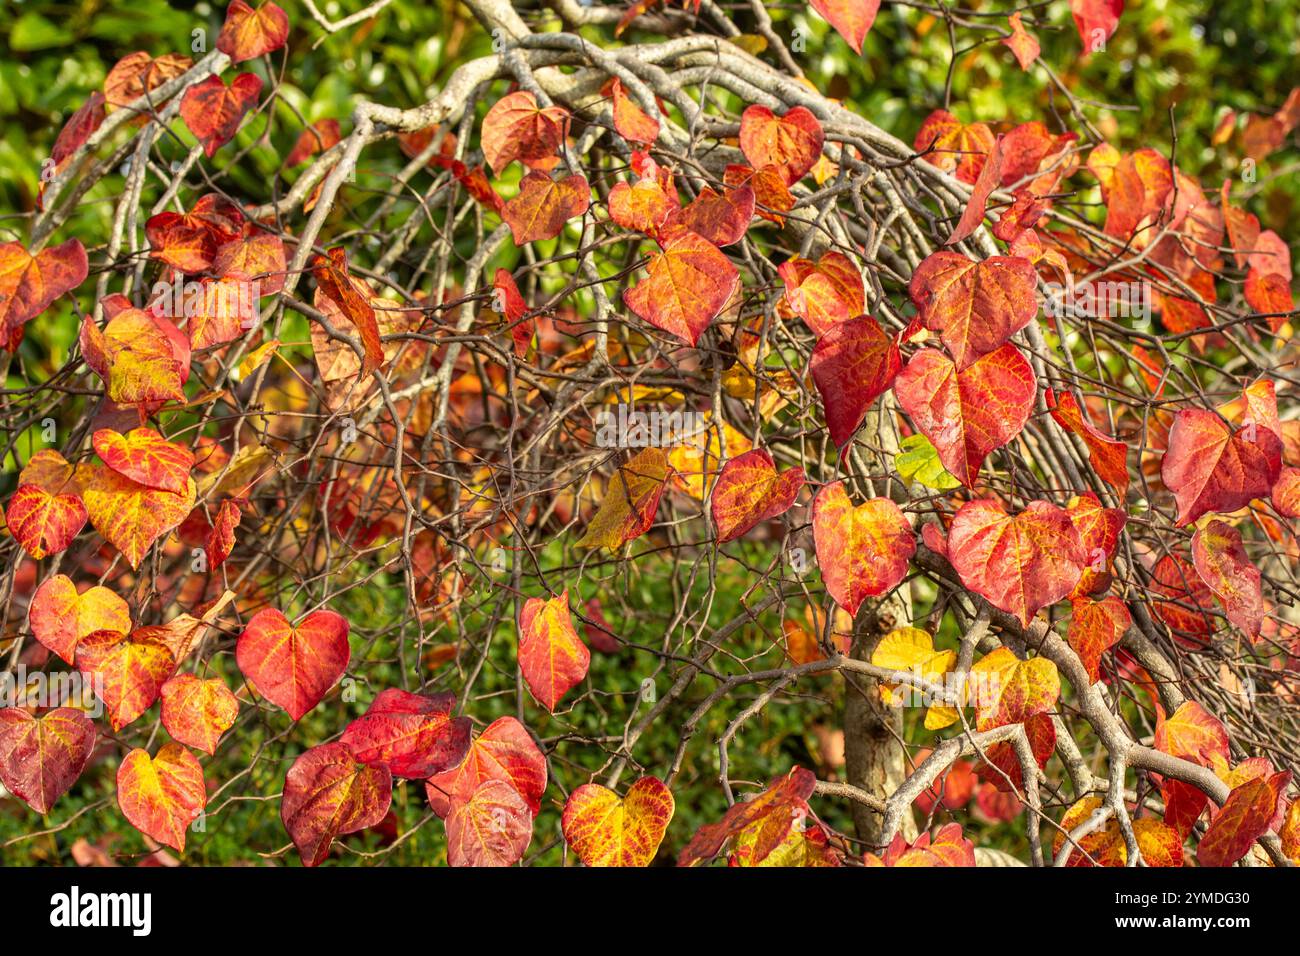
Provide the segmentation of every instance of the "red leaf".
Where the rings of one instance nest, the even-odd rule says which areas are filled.
[[[61,245],[45,249],[33,256],[21,244],[12,242],[0,244],[0,348],[15,350],[25,324],[43,312],[61,296],[76,289],[88,275],[88,262],[84,248],[79,239],[71,239]]]
[[[426,793],[432,807],[439,816],[445,817],[453,803],[466,803],[482,782],[493,780],[506,782],[521,795],[530,813],[535,815],[540,811],[541,799],[547,784],[547,761],[523,725],[513,717],[501,717],[488,726],[470,745],[466,758],[457,768],[431,776],[426,783]]]
[[[1001,42],[1010,48],[1023,71],[1028,71],[1030,66],[1038,57],[1041,51],[1039,42],[1034,35],[1027,32],[1023,25],[1020,11],[1010,15],[1008,19],[1012,32],[1009,37],[1004,38]]]
[[[615,130],[626,140],[635,144],[653,144],[657,138],[659,130],[659,121],[646,113],[636,105],[623,88],[621,80],[616,77],[606,86],[612,99],[612,111]]]
[[[1073,497],[1067,505],[1067,510],[1078,534],[1088,566],[1081,577],[1074,594],[1084,596],[1106,590],[1110,583],[1109,565],[1116,551],[1121,533],[1127,521],[1127,515],[1121,508],[1109,509],[1102,507],[1094,493],[1086,491],[1084,495]]]
[[[551,239],[559,235],[568,221],[585,214],[590,204],[590,188],[586,179],[580,175],[572,175],[560,180],[553,180],[548,173],[533,170],[522,179],[518,194],[504,205],[501,215],[511,230],[516,246],[522,246],[530,242]]]
[[[816,263],[797,257],[787,260],[778,267],[778,273],[786,285],[785,301],[819,337],[835,326],[863,314],[865,306],[865,289],[860,269],[845,255],[837,251],[831,251],[822,256]]]
[[[1230,866],[1244,856],[1256,840],[1269,830],[1278,810],[1279,801],[1284,798],[1291,776],[1289,771],[1256,778],[1234,788],[1221,808],[1212,817],[1209,825],[1197,848],[1197,861],[1201,866],[1212,867]]]
[[[299,756],[286,775],[281,806],[281,819],[299,852],[304,866],[318,866],[328,855],[331,841],[336,837],[378,824],[388,813],[392,795],[392,776],[386,767],[371,767],[355,760],[342,742],[332,742],[312,748]]]
[[[1212,520],[1194,534],[1192,541],[1192,551],[1194,567],[1202,580],[1219,599],[1230,622],[1252,638],[1258,637],[1265,613],[1261,588],[1261,575],[1245,551],[1240,533],[1233,527],[1219,520]]]
[[[498,269],[495,274],[494,289],[498,296],[499,311],[509,327],[516,355],[522,358],[526,355],[536,330],[536,321],[526,317],[530,310],[519,289],[511,273],[505,269]]]
[[[1124,7],[1124,0],[1071,0],[1071,12],[1085,49],[1085,53],[1097,52],[1105,49],[1105,43],[1115,32]]]
[[[1129,481],[1127,466],[1127,445],[1106,435],[1088,421],[1073,394],[1069,392],[1054,393],[1049,387],[1045,394],[1046,403],[1054,420],[1063,428],[1079,436],[1089,451],[1089,459],[1099,477],[1123,493],[1127,488]]]
[[[987,454],[1011,441],[1021,431],[1032,409],[1036,383],[1032,369],[1020,351],[1010,344],[982,357],[960,373],[948,358],[935,349],[924,349],[916,353],[895,380],[895,392],[902,407],[919,430],[933,443],[946,470],[968,487],[973,487]]]
[[[864,315],[831,327],[816,343],[810,361],[811,374],[821,397],[831,438],[838,448],[846,448],[877,398],[889,389],[899,373],[901,360],[897,342],[885,333],[873,317]]]
[[[365,714],[348,725],[340,739],[357,760],[372,766],[386,766],[395,776],[414,779],[423,779],[457,766],[465,759],[470,743],[471,722],[468,717],[451,718],[456,702],[455,694],[418,695],[396,688],[387,688],[377,696]]]
[[[725,247],[738,241],[745,235],[755,212],[755,194],[752,186],[745,184],[737,187],[725,189],[721,195],[708,186],[702,188],[696,199],[669,219],[669,224],[679,224],[719,247]]]
[[[236,206],[215,194],[207,194],[198,199],[188,213],[165,211],[153,216],[146,222],[145,231],[150,244],[150,256],[186,273],[204,272],[211,269],[218,247],[240,238],[245,220]]]
[[[890,591],[901,582],[916,548],[914,534],[904,515],[894,502],[886,498],[873,498],[854,508],[840,480],[822,488],[813,501],[812,518],[816,555],[828,593],[850,614],[855,614],[864,599]]]
[[[265,608],[252,617],[236,642],[236,659],[239,667],[254,689],[270,702],[285,709],[295,721],[314,708],[345,672],[350,656],[348,620],[333,611],[317,610],[306,616],[294,628],[277,608]]]
[[[231,0],[224,23],[216,44],[218,50],[230,56],[232,63],[238,63],[261,56],[279,49],[284,46],[288,38],[289,22],[285,11],[269,0],[255,10],[244,0]]]
[[[215,751],[221,737],[234,723],[238,715],[238,701],[220,677],[205,680],[192,673],[181,673],[170,678],[161,688],[161,719],[168,733],[177,741],[212,755]]]
[[[226,499],[220,504],[206,543],[206,552],[209,570],[215,570],[223,564],[233,549],[235,542],[234,532],[240,523],[242,516],[238,501],[234,499]]]
[[[313,123],[301,133],[285,160],[285,166],[291,168],[301,163],[311,156],[327,151],[341,141],[340,125],[337,119],[327,118]]]
[[[953,518],[948,540],[949,557],[964,586],[989,600],[993,605],[1013,615],[1026,627],[1040,608],[1053,604],[1068,595],[1077,583],[1087,558],[1067,512],[1045,501],[1031,501],[1019,515],[1008,515],[1001,503],[991,500],[978,500],[965,503]]]
[[[1072,598],[1072,613],[1068,641],[1082,661],[1092,682],[1100,680],[1100,661],[1103,654],[1118,643],[1132,623],[1130,614],[1122,599],[1110,595],[1098,601],[1085,597]]]
[[[447,859],[450,866],[501,867],[513,865],[521,859],[531,840],[533,816],[523,798],[515,788],[502,780],[488,779],[479,784],[466,801],[454,803],[446,820],[448,848]]]
[[[573,628],[566,591],[551,599],[532,598],[526,601],[520,613],[519,625],[520,637],[518,656],[520,669],[531,693],[548,711],[553,712],[557,703],[586,676],[590,661],[590,653]]]
[[[93,752],[96,736],[93,722],[81,711],[67,707],[58,707],[37,718],[17,706],[0,709],[0,782],[39,814],[47,814],[54,802],[76,782]]]
[[[880,5],[880,0],[810,0],[811,5],[846,41],[853,50],[860,55],[865,37],[872,26]]]
[[[1038,311],[1035,290],[1037,277],[1032,263],[1022,258],[995,256],[978,263],[958,253],[944,250],[933,253],[916,268],[909,285],[909,293],[918,310],[918,316],[926,328],[937,332],[960,369],[964,369],[983,355],[995,351],[1034,319]]]
[[[796,466],[778,474],[772,456],[765,449],[755,449],[728,461],[715,484],[711,498],[711,511],[720,544],[741,536],[760,523],[785,513],[793,504],[804,484],[804,470]]]
[[[1271,499],[1274,507],[1278,513],[1284,517],[1291,518],[1300,517],[1300,468],[1285,466],[1280,470],[1279,476],[1271,491]]]
[[[22,484],[16,490],[7,505],[5,516],[7,529],[33,559],[38,560],[66,549],[85,525],[88,514],[82,499],[75,493],[52,493],[36,485]]]
[[[143,486],[180,494],[185,493],[195,458],[190,450],[166,440],[155,430],[148,428],[137,428],[124,435],[110,429],[101,429],[95,432],[92,440],[95,451],[108,467],[119,474]]]
[[[1003,138],[999,136],[990,152],[972,188],[971,196],[955,228],[946,241],[944,245],[952,245],[971,235],[982,223],[986,213],[988,200],[992,192],[999,187],[1003,173]]]
[[[1281,441],[1272,430],[1250,423],[1234,432],[1217,413],[1201,409],[1183,409],[1176,414],[1168,439],[1168,449],[1162,461],[1161,479],[1174,494],[1178,507],[1177,526],[1185,526],[1209,512],[1229,513],[1243,507],[1256,498],[1268,496],[1281,470]]]
[[[77,643],[89,634],[103,630],[127,633],[132,628],[128,604],[108,588],[95,585],[79,595],[73,582],[67,575],[57,574],[45,580],[33,594],[29,611],[29,624],[38,641],[68,663],[74,662]]]
[[[361,293],[349,273],[346,250],[339,245],[328,250],[328,257],[316,256],[312,263],[312,273],[322,293],[334,302],[343,314],[355,327],[361,340],[364,354],[359,374],[360,379],[366,378],[384,363],[384,350],[374,309],[366,296]]]
[[[808,802],[817,781],[810,771],[797,766],[787,774],[778,778],[762,793],[750,800],[737,802],[730,807],[719,822],[701,825],[678,858],[678,866],[683,867],[710,860],[720,852],[726,842],[752,826],[758,827],[750,863],[757,866],[782,843],[793,828],[802,824],[809,816]]]
[[[180,113],[186,125],[203,146],[206,157],[210,158],[226,143],[232,139],[247,112],[255,105],[262,89],[263,82],[257,74],[245,73],[236,76],[228,88],[216,74],[188,89],[181,100]]]
[[[106,99],[103,93],[95,90],[62,128],[51,150],[50,157],[54,164],[55,172],[61,170],[68,160],[79,150],[102,123],[106,116]]]
[[[97,631],[82,638],[77,645],[75,660],[78,669],[96,689],[105,706],[105,711],[114,730],[120,730],[138,718],[158,699],[162,687],[175,670],[176,660],[170,648],[142,628],[128,635],[112,631]]]
[[[947,172],[951,172],[962,182],[974,184],[989,152],[993,149],[995,140],[992,131],[984,123],[964,124],[946,110],[935,110],[924,121],[914,141],[914,149],[928,162]]]

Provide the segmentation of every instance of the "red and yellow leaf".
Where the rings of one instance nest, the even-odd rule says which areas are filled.
[[[158,698],[163,686],[175,671],[176,661],[171,649],[139,628],[129,635],[109,630],[96,631],[82,638],[76,646],[75,665],[89,681],[104,704],[106,714],[114,730],[120,730],[141,716]]]
[[[332,742],[312,748],[299,756],[286,775],[281,806],[281,818],[306,867],[317,866],[327,858],[333,838],[378,824],[388,813],[392,796],[392,774],[383,766],[373,767],[357,761],[342,742]]]
[[[48,813],[54,802],[76,782],[90,758],[94,748],[96,734],[92,720],[79,710],[68,707],[57,707],[37,717],[18,707],[0,708],[0,783],[40,814]]]
[[[1193,535],[1192,544],[1193,565],[1200,577],[1221,602],[1230,622],[1252,638],[1258,637],[1265,613],[1261,587],[1261,574],[1247,554],[1239,531],[1220,520],[1211,520]]]
[[[161,716],[164,728],[176,741],[209,754],[214,754],[221,737],[234,723],[238,715],[238,701],[221,678],[202,679],[191,673],[181,673],[170,678],[161,688]]]
[[[812,518],[816,555],[828,593],[850,614],[855,614],[864,599],[890,591],[902,581],[916,546],[912,528],[897,505],[888,498],[873,498],[854,508],[841,480],[822,488],[813,501]]]
[[[341,614],[323,609],[308,614],[294,627],[277,608],[265,608],[252,617],[236,642],[236,660],[241,671],[258,694],[287,711],[295,722],[313,709],[343,675],[350,658],[349,623]]]
[[[225,21],[216,42],[217,49],[230,56],[232,63],[238,63],[261,56],[279,49],[284,46],[288,38],[289,22],[285,11],[269,0],[263,3],[255,10],[244,0],[231,0]]]
[[[683,228],[664,243],[662,251],[653,256],[647,266],[647,277],[623,292],[623,301],[629,309],[644,320],[693,346],[732,296],[739,282],[739,273],[735,265],[711,242]]]
[[[89,634],[103,630],[127,633],[131,630],[130,610],[125,600],[106,587],[93,586],[79,595],[73,582],[67,575],[57,574],[45,580],[33,594],[29,610],[30,626],[38,641],[68,663],[74,663],[77,643]]]
[[[518,659],[521,672],[532,696],[549,711],[553,712],[557,703],[587,675],[591,654],[578,636],[573,626],[568,605],[567,589],[560,595],[550,599],[532,598],[526,601],[520,613]]]
[[[206,805],[207,795],[201,766],[196,758],[184,747],[176,743],[168,743],[159,748],[157,755],[151,758],[146,750],[138,748],[128,753],[119,767],[117,777],[117,799],[124,816],[135,828],[156,841],[179,851],[184,851],[187,830]]]
[[[568,845],[585,865],[591,867],[647,867],[652,862],[674,813],[674,799],[668,787],[655,777],[647,776],[636,781],[621,799],[615,792],[595,783],[580,786],[569,795],[562,817],[562,831]]]
[[[364,715],[349,724],[340,739],[357,760],[372,766],[385,766],[397,777],[423,779],[459,766],[466,757],[470,744],[471,721],[466,717],[453,718],[451,714],[456,704],[455,694],[446,693],[423,695],[415,694],[396,688],[385,688],[375,699]]]
[[[199,141],[207,157],[211,158],[219,149],[233,138],[245,116],[256,104],[262,90],[263,80],[255,74],[243,73],[234,78],[229,87],[216,74],[188,88],[181,100],[180,114],[186,125]]]
[[[732,459],[724,466],[712,493],[711,511],[720,544],[743,535],[760,523],[785,513],[793,504],[805,482],[804,469],[796,466],[778,474],[771,454],[764,449],[756,449]]]

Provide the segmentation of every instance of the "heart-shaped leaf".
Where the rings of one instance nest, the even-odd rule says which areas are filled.
[[[24,325],[47,309],[56,299],[80,285],[88,275],[88,261],[84,247],[79,239],[70,239],[62,244],[44,249],[32,256],[21,244],[12,242],[0,244],[0,348],[16,349]]]
[[[190,672],[172,676],[161,688],[161,716],[164,728],[176,741],[213,755],[221,737],[234,723],[238,715],[238,701],[221,678],[202,679]]]
[[[471,722],[468,717],[451,718],[457,697],[449,692],[424,696],[395,688],[386,688],[375,699],[364,716],[350,723],[340,739],[358,760],[369,765],[386,766],[395,776],[421,780],[460,765],[466,756],[470,745]]]
[[[241,671],[259,695],[286,710],[295,722],[313,708],[345,673],[350,657],[348,620],[331,610],[317,610],[307,615],[294,627],[277,608],[265,608],[254,615],[236,642],[236,660]]]
[[[183,494],[187,491],[190,473],[194,465],[194,456],[190,450],[165,439],[155,430],[148,428],[137,428],[124,435],[110,429],[101,429],[95,432],[92,440],[95,451],[108,467],[120,475],[148,488]]]
[[[531,840],[533,816],[524,799],[514,787],[502,780],[488,779],[480,783],[465,801],[454,803],[446,819],[447,857],[449,866],[499,867],[512,866],[521,859]]]
[[[493,105],[484,118],[481,131],[481,144],[485,159],[497,175],[516,158],[530,167],[542,164],[554,157],[563,141],[568,127],[569,112],[561,107],[540,108],[533,93],[526,91],[517,91],[502,98]]]
[[[1193,535],[1192,544],[1193,565],[1201,578],[1223,605],[1230,622],[1252,638],[1258,637],[1265,613],[1261,587],[1261,573],[1246,553],[1240,532],[1222,521],[1212,520]]]
[[[96,631],[81,639],[76,646],[76,666],[89,681],[104,703],[106,713],[114,730],[120,730],[141,716],[158,698],[162,687],[175,670],[176,662],[172,652],[164,645],[139,629],[128,635],[112,631]]]
[[[739,282],[739,273],[734,264],[709,241],[685,228],[666,241],[661,252],[653,256],[647,266],[648,277],[623,292],[623,300],[627,307],[644,320],[693,346],[732,296]]]
[[[0,708],[0,783],[40,814],[48,813],[53,803],[76,782],[93,752],[96,736],[93,722],[82,711],[60,706],[37,718],[19,707]]]
[[[257,74],[243,73],[234,78],[229,87],[216,74],[188,88],[181,101],[180,114],[186,125],[199,141],[209,159],[225,144],[233,138],[244,117],[256,103],[261,93],[263,82]]]
[[[452,804],[468,802],[479,785],[488,780],[495,780],[507,783],[518,792],[533,816],[540,812],[541,798],[547,783],[547,766],[545,758],[524,726],[513,717],[501,717],[488,726],[471,744],[463,762],[455,769],[431,776],[426,783],[426,793],[432,807],[440,817],[446,817]]]
[[[547,710],[553,712],[560,699],[586,676],[590,661],[590,653],[578,636],[573,626],[568,605],[567,589],[560,595],[550,599],[532,598],[526,601],[520,613],[519,624],[520,637],[518,655],[520,669],[531,693]]]
[[[855,614],[864,599],[888,592],[902,581],[915,550],[915,535],[899,507],[888,498],[874,498],[854,508],[840,480],[822,488],[813,501],[812,518],[816,555],[828,593],[850,614]]]
[[[1174,493],[1178,508],[1177,526],[1184,526],[1210,512],[1227,513],[1240,509],[1256,498],[1268,496],[1281,470],[1282,442],[1272,430],[1252,422],[1234,431],[1214,412],[1202,409],[1184,409],[1177,413],[1169,433],[1167,452],[1162,460],[1161,477],[1165,485]]]
[[[59,574],[46,579],[33,594],[29,610],[30,626],[38,641],[68,663],[74,663],[77,643],[89,634],[102,630],[128,633],[131,629],[130,611],[126,601],[106,587],[94,586],[79,595],[73,581],[65,575]]]
[[[146,750],[137,748],[128,753],[119,767],[117,777],[117,800],[124,816],[137,830],[160,843],[180,851],[184,850],[187,830],[206,805],[207,795],[202,770],[198,760],[184,747],[176,743],[166,743],[152,759]]]
[[[590,186],[583,176],[574,174],[555,181],[548,172],[532,171],[521,180],[518,194],[504,204],[501,216],[511,230],[516,246],[522,246],[534,241],[553,239],[559,235],[568,221],[586,213],[590,204]]]
[[[778,473],[770,453],[762,449],[756,449],[727,461],[712,492],[711,510],[714,523],[718,530],[718,542],[722,543],[743,535],[759,523],[778,516],[789,510],[805,483],[804,471],[800,466]]]
[[[379,823],[388,812],[392,797],[392,775],[386,767],[373,767],[357,761],[342,742],[332,742],[309,749],[297,758],[286,775],[281,806],[281,818],[306,867],[315,867],[327,858],[332,839]]]
[[[230,56],[232,63],[238,63],[261,56],[279,49],[285,45],[289,31],[289,20],[283,9],[268,0],[255,10],[244,0],[231,0],[224,23],[216,43],[217,49]]]
[[[652,862],[674,813],[674,799],[668,787],[655,777],[647,776],[636,781],[621,799],[614,791],[593,783],[578,787],[570,794],[562,816],[562,831],[568,845],[585,865],[591,867],[646,867]]]
[[[769,108],[759,105],[751,105],[742,113],[739,137],[742,152],[756,170],[771,165],[779,169],[786,185],[792,185],[804,176],[820,158],[824,140],[824,134],[821,124],[810,110],[801,106],[795,106],[779,117]]]
[[[810,362],[810,370],[822,401],[832,441],[840,448],[846,447],[862,423],[874,401],[892,385],[901,368],[901,358],[896,341],[882,330],[874,318],[864,315],[829,327],[814,347]]]
[[[880,7],[880,0],[810,0],[811,5],[846,41],[856,54],[861,54],[863,42],[873,23]]]
[[[194,482],[187,478],[184,493],[176,493],[148,487],[122,475],[106,466],[95,466],[90,472],[83,496],[90,521],[99,533],[122,553],[132,568],[139,568],[145,554],[153,543],[183,522],[193,508],[196,494]]]

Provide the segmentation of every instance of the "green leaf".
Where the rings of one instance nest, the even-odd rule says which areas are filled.
[[[950,490],[959,486],[960,482],[943,467],[931,442],[923,435],[918,434],[903,438],[900,444],[902,449],[895,457],[895,467],[902,478],[908,482],[917,482],[929,488],[940,491]]]

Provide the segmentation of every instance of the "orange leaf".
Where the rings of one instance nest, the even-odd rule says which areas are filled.
[[[126,601],[103,586],[94,586],[79,595],[75,585],[67,575],[58,574],[44,580],[33,595],[29,611],[30,626],[38,641],[68,663],[74,663],[77,642],[95,631],[105,630],[126,633],[131,629],[130,611]]]
[[[19,243],[11,242],[0,244],[0,348],[15,350],[25,324],[43,312],[58,298],[81,284],[88,274],[88,262],[84,248],[79,239],[71,239],[61,245],[44,249],[33,256]]]
[[[677,866],[684,867],[710,860],[718,854],[726,843],[758,823],[757,831],[750,834],[753,844],[750,860],[751,865],[758,865],[783,843],[792,829],[801,826],[811,813],[806,803],[816,785],[816,777],[806,769],[797,766],[787,774],[778,778],[763,792],[752,799],[733,804],[719,822],[701,825],[678,858]]]
[[[555,156],[565,137],[570,116],[566,109],[555,106],[540,108],[532,92],[518,91],[506,96],[493,105],[484,118],[481,131],[481,146],[486,160],[497,175],[516,159],[536,169]]]
[[[234,78],[228,88],[216,74],[188,88],[181,101],[180,114],[186,125],[203,147],[205,155],[209,158],[234,136],[245,115],[256,103],[262,89],[262,79],[254,73],[243,73]]]
[[[742,114],[739,135],[740,147],[746,158],[756,170],[770,165],[778,167],[785,185],[792,185],[802,178],[816,163],[822,152],[824,137],[822,126],[813,113],[805,107],[795,106],[778,118],[768,107],[751,104]]]
[[[880,5],[880,0],[810,0],[811,5],[846,41],[855,53],[861,54],[865,37],[873,24]]]
[[[310,613],[294,627],[277,608],[266,608],[255,614],[237,640],[236,659],[240,670],[258,693],[272,703],[286,710],[295,722],[314,708],[345,672],[350,656],[348,621],[336,612],[321,609]]]
[[[8,530],[33,559],[39,560],[50,554],[59,553],[67,548],[86,523],[87,509],[81,498],[74,493],[53,494],[41,487],[33,484],[20,484],[6,507],[5,518]]]
[[[232,63],[238,63],[261,56],[279,49],[285,45],[289,30],[289,20],[283,9],[268,0],[255,10],[244,0],[231,0],[226,18],[216,43],[217,49],[230,56]]]
[[[169,321],[138,309],[128,307],[114,314],[102,331],[89,315],[83,321],[80,342],[86,363],[105,382],[108,398],[117,404],[138,406],[146,411],[172,400],[185,401],[183,385],[189,373],[190,347],[187,338]]]
[[[330,149],[342,140],[338,119],[327,118],[315,121],[301,133],[285,160],[285,166],[291,168],[301,163],[312,156]]]
[[[746,184],[725,190],[720,194],[708,186],[703,187],[695,199],[670,219],[670,223],[681,225],[721,248],[739,241],[745,234],[753,217],[755,208],[755,194],[752,186]]]
[[[171,53],[155,58],[142,51],[127,55],[117,62],[107,75],[103,87],[108,105],[112,107],[127,107],[150,91],[183,74],[193,67],[193,61],[187,56]]]
[[[854,508],[841,480],[823,487],[814,500],[812,518],[816,555],[828,593],[850,614],[855,614],[864,599],[890,591],[902,581],[915,548],[915,537],[904,515],[894,502],[886,498],[873,498]]]
[[[215,751],[221,737],[234,723],[238,715],[238,701],[220,677],[204,680],[191,673],[181,673],[170,678],[161,688],[161,719],[168,733],[177,741],[212,755]]]
[[[248,283],[257,282],[258,297],[279,293],[283,288],[285,280],[286,256],[283,242],[280,237],[266,232],[258,231],[241,239],[223,244],[217,249],[211,270],[223,279]]]
[[[37,718],[17,706],[0,709],[0,783],[40,814],[47,814],[54,802],[76,782],[94,750],[96,735],[92,721],[81,711],[67,707],[54,708]]]
[[[965,125],[946,110],[935,110],[924,121],[914,141],[914,148],[929,163],[945,171],[954,173],[959,181],[974,184],[989,152],[994,146],[994,135],[987,125],[980,123]]]
[[[967,487],[974,487],[986,455],[1013,440],[1020,432],[1032,411],[1036,382],[1031,365],[1014,345],[1007,344],[959,371],[952,361],[936,349],[923,349],[914,354],[893,383],[899,403],[917,428],[932,442],[944,467]]]
[[[636,781],[621,799],[614,791],[593,783],[580,786],[569,795],[562,816],[562,831],[566,841],[585,866],[593,867],[647,867],[652,862],[674,813],[674,799],[668,787],[655,777],[647,776]]]
[[[635,144],[653,144],[657,138],[659,130],[659,121],[646,113],[636,105],[623,88],[621,80],[616,77],[606,86],[612,99],[612,111],[615,130],[626,140]]]
[[[928,833],[922,833],[918,839],[909,846],[901,834],[897,834],[882,858],[870,853],[864,855],[864,865],[879,867],[972,867],[976,866],[973,843],[963,837],[960,824],[950,823],[940,828],[933,837]]]
[[[778,266],[778,273],[786,285],[785,300],[793,311],[798,314],[816,335],[823,336],[836,325],[862,315],[865,307],[865,289],[860,269],[845,255],[837,251],[826,252],[815,264],[795,256]]]
[[[732,459],[725,465],[712,492],[711,511],[720,544],[745,534],[757,524],[785,513],[793,504],[805,481],[803,468],[795,466],[778,475],[772,456],[766,450],[756,449]]]
[[[1234,788],[1221,808],[1212,817],[1209,825],[1197,848],[1197,861],[1201,866],[1214,867],[1230,866],[1247,854],[1253,843],[1271,828],[1291,778],[1290,771],[1257,777]]]
[[[586,213],[590,204],[590,187],[585,177],[575,174],[556,181],[547,173],[533,170],[521,180],[519,193],[505,204],[500,215],[510,228],[516,245],[522,246],[530,242],[555,238],[563,231],[565,223]]]
[[[953,518],[948,537],[949,558],[964,585],[1000,609],[1017,617],[1025,628],[1038,610],[1067,596],[1078,581],[1086,560],[1079,538],[1067,512],[1044,501],[1031,501],[1019,515],[1009,515],[999,501],[978,500],[965,503]]]
[[[1110,585],[1109,565],[1117,549],[1120,535],[1127,521],[1127,516],[1121,508],[1110,509],[1102,507],[1094,492],[1086,492],[1071,499],[1067,504],[1067,510],[1078,534],[1087,565],[1074,591],[1075,595],[1083,596],[1105,591]]]
[[[209,570],[215,570],[226,561],[235,544],[234,532],[240,523],[242,516],[238,501],[234,499],[225,499],[220,505],[206,544],[206,553]]]
[[[378,824],[388,814],[392,795],[392,775],[385,767],[370,767],[354,759],[346,746],[339,742],[332,742],[309,749],[298,757],[286,775],[281,806],[281,819],[300,854],[304,866],[313,867],[325,861],[333,838]]]
[[[667,223],[679,221],[680,206],[675,190],[668,191],[653,177],[643,177],[633,183],[618,182],[610,192],[607,203],[611,219],[618,225],[656,238]]]
[[[1025,30],[1021,18],[1021,13],[1017,12],[1010,15],[1008,19],[1012,32],[1009,37],[1004,38],[1001,42],[1011,49],[1022,70],[1027,72],[1030,66],[1038,57],[1041,51],[1039,42],[1036,37]]]
[[[184,493],[176,493],[148,487],[122,475],[106,466],[94,466],[91,471],[83,494],[90,521],[101,534],[122,553],[132,568],[138,568],[145,554],[154,542],[182,523],[195,504],[195,484],[187,478]]]
[[[1265,613],[1261,588],[1261,575],[1245,551],[1240,533],[1233,527],[1219,520],[1212,520],[1193,535],[1192,544],[1193,563],[1198,575],[1219,599],[1227,614],[1229,621],[1252,638],[1258,637]]]
[[[1100,661],[1103,654],[1118,643],[1132,623],[1130,614],[1122,599],[1110,595],[1098,601],[1085,597],[1072,598],[1072,613],[1068,642],[1080,657],[1092,682],[1100,680]]]
[[[997,256],[978,262],[952,251],[942,250],[929,255],[916,269],[909,284],[909,294],[918,309],[919,318],[926,328],[937,332],[961,371],[984,355],[996,350],[1032,321],[1038,312],[1035,290],[1037,277],[1031,262],[1022,258]]]
[[[107,715],[114,730],[120,730],[141,716],[158,698],[162,687],[175,670],[176,661],[172,653],[164,644],[137,630],[128,635],[114,631],[100,630],[83,637],[76,646],[75,665],[89,681],[104,704]]]
[[[328,249],[328,257],[316,256],[312,264],[312,273],[322,293],[335,303],[344,316],[353,324],[361,340],[364,354],[358,377],[364,379],[381,366],[384,360],[384,352],[374,307],[357,288],[349,273],[346,250],[339,246]]]
[[[1050,711],[1060,697],[1061,685],[1056,665],[1044,656],[1020,661],[1008,648],[996,649],[971,667],[971,676],[980,675],[981,680],[973,683],[984,691],[976,700],[977,727],[980,731],[1023,721]]]
[[[644,320],[693,346],[731,297],[739,282],[739,272],[733,263],[714,245],[695,233],[682,229],[665,242],[661,252],[652,257],[647,267],[648,277],[623,292],[623,301],[629,309]]]
[[[548,711],[553,712],[557,703],[587,675],[591,655],[578,636],[573,626],[568,605],[568,593],[566,589],[561,595],[550,599],[532,598],[526,601],[520,613],[518,658],[520,669],[531,693]]]
[[[1088,421],[1073,394],[1069,392],[1054,393],[1049,387],[1046,392],[1046,403],[1054,420],[1063,428],[1079,436],[1088,449],[1090,461],[1099,477],[1123,493],[1127,488],[1129,481],[1127,466],[1127,445],[1106,435]]]
[[[239,238],[245,218],[234,204],[216,194],[206,194],[198,199],[187,213],[164,211],[153,216],[146,222],[145,231],[150,244],[150,257],[187,273],[203,272],[210,269],[218,248]]]
[[[1197,701],[1187,701],[1165,720],[1158,720],[1153,739],[1154,748],[1169,755],[1195,762],[1209,767],[1216,756],[1226,760],[1229,753],[1229,742],[1226,730],[1221,722],[1209,713]]]

